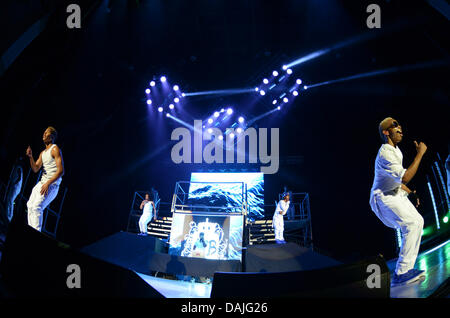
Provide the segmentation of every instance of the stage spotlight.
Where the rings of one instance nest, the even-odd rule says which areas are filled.
[[[174,105],[172,104],[170,104],[169,107],[170,109],[174,109]]]
[[[277,102],[276,98],[275,101],[274,99],[272,103],[274,106]]]
[[[162,83],[166,82],[166,77],[164,76],[163,75],[160,79],[160,80]]]
[[[282,68],[283,70],[287,70],[287,65],[283,65]]]
[[[443,218],[443,222],[445,223],[448,223],[449,219],[448,216],[446,216]]]
[[[238,123],[243,123],[244,122],[244,118],[242,117],[243,116],[239,117],[238,121],[240,122]]]
[[[148,99],[147,101],[147,105],[151,105],[152,104],[152,100]]]
[[[301,79],[297,79],[296,82],[299,86],[302,82],[302,80]]]
[[[178,85],[174,85],[173,88],[174,91],[178,91],[179,90],[179,86]]]
[[[235,135],[233,134],[235,133],[230,133],[229,136],[232,140],[233,139]]]
[[[266,79],[263,79],[263,83],[266,84],[270,83],[269,82],[268,79],[264,78]]]
[[[230,108],[227,109],[227,114],[230,115],[233,113],[233,110]]]
[[[220,112],[223,113],[225,110],[223,107]]]
[[[150,86],[154,87],[156,85],[155,81],[151,81],[150,84]]]
[[[168,113],[166,113],[166,117],[170,117],[170,114]]]
[[[221,140],[223,140],[223,136],[221,135],[219,135],[218,139]]]
[[[280,110],[281,110],[281,106],[278,106],[277,109]]]
[[[207,130],[210,135],[213,131],[213,129],[212,128],[208,128],[208,130]]]
[[[273,71],[272,75],[276,77],[277,75],[278,77],[278,72],[277,71]]]
[[[213,119],[211,118],[209,118],[208,121],[209,124],[212,124],[213,123]]]
[[[260,95],[263,96],[265,95],[265,91],[264,90],[260,90]]]
[[[308,86],[305,85],[304,88],[305,90],[308,89]]]
[[[295,96],[298,96],[298,92],[295,90],[291,93]]]
[[[288,98],[286,97],[284,97],[283,100],[284,103],[287,103],[288,102]]]
[[[163,111],[163,107],[159,107],[158,110],[158,112],[162,112]]]
[[[236,132],[240,134],[243,130],[241,129],[243,128],[239,127],[236,129]]]
[[[215,118],[219,117],[220,113],[216,111],[215,113],[214,111],[214,117],[217,117]]]
[[[182,93],[181,96],[184,97],[185,97],[185,93]]]
[[[175,103],[178,103],[179,102],[179,98],[177,97],[175,97],[174,100]]]
[[[150,94],[150,89],[147,88],[145,91],[146,94]]]
[[[259,88],[257,87],[255,87],[255,91],[258,92],[259,90]]]
[[[292,74],[292,70],[291,69],[287,69],[286,73],[287,71],[287,74],[291,75],[289,74]]]

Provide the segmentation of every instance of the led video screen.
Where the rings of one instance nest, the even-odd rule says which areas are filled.
[[[256,172],[258,173],[192,173],[188,201],[189,205],[201,205],[221,207],[234,207],[242,205],[242,185],[239,183],[218,183],[221,182],[244,182],[247,186],[248,214],[247,218],[251,220],[264,218],[264,173]],[[195,182],[203,182],[201,183],[193,183]]]
[[[174,213],[172,221],[172,228],[170,238],[169,254],[187,257],[194,257],[219,260],[237,260],[241,261],[242,249],[242,241],[243,217],[239,215],[232,215],[214,216]]]

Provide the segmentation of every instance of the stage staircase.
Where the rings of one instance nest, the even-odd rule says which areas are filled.
[[[275,237],[272,225],[272,219],[268,219],[264,220],[257,220],[249,224],[250,226],[250,234],[249,245],[264,244],[271,244],[275,243]]]
[[[169,238],[169,236],[171,229],[172,221],[172,217],[163,216],[155,220],[153,219],[148,225],[148,234],[155,237],[165,240]]]

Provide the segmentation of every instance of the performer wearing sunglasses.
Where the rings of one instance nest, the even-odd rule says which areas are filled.
[[[422,217],[416,209],[420,203],[414,191],[410,190],[406,185],[415,175],[427,147],[423,142],[418,143],[414,141],[417,153],[411,165],[405,170],[402,165],[403,156],[397,144],[403,140],[403,133],[401,125],[392,118],[388,117],[379,124],[379,132],[383,142],[375,161],[375,175],[370,197],[370,206],[377,216],[386,226],[400,230],[402,239],[401,247],[392,283],[393,286],[411,283],[425,276],[424,271],[413,269],[418,254],[424,222]],[[408,197],[413,201],[416,207],[412,204]]]

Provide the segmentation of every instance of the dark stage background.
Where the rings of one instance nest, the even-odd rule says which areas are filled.
[[[0,143],[0,178],[5,184],[17,156],[24,156],[27,145],[31,145],[35,158],[43,148],[41,137],[47,125],[57,127],[66,170],[63,183],[69,188],[63,210],[58,239],[75,246],[82,246],[125,228],[134,191],[153,187],[158,190],[163,201],[171,201],[175,181],[190,179],[190,173],[198,170],[198,166],[172,164],[170,157],[170,132],[179,125],[155,112],[148,112],[144,91],[152,77],[165,74],[172,84],[177,83],[186,91],[203,91],[230,88],[255,87],[264,76],[282,64],[320,49],[325,49],[351,38],[357,38],[355,42],[293,68],[306,85],[396,66],[413,65],[429,61],[448,59],[448,20],[425,2],[397,1],[377,1],[382,10],[382,29],[368,30],[366,23],[368,1],[164,1],[79,1],[84,17],[81,30],[68,30],[65,26],[65,6],[73,1],[6,1],[1,3],[2,48],[6,48],[42,14],[36,14],[55,7],[47,29],[29,45],[1,78]],[[380,145],[377,126],[381,119],[391,115],[402,123],[406,135],[401,147],[406,168],[415,156],[413,140],[424,141],[428,146],[428,151],[410,188],[417,188],[423,200],[420,212],[425,216],[425,226],[433,224],[434,217],[425,179],[438,152],[444,160],[448,154],[448,99],[448,62],[445,66],[420,68],[321,86],[305,91],[288,107],[258,122],[258,127],[280,127],[280,145],[281,165],[278,174],[265,176],[265,202],[272,205],[285,184],[291,190],[310,192],[314,243],[316,247],[341,260],[353,260],[380,253],[389,258],[395,254],[393,230],[386,228],[369,209],[369,192],[372,184],[374,160]],[[268,106],[254,101],[249,96],[234,96],[192,99],[184,107],[184,120],[191,123],[228,104],[248,118],[267,112]],[[286,159],[297,155],[301,160],[293,165]]]

